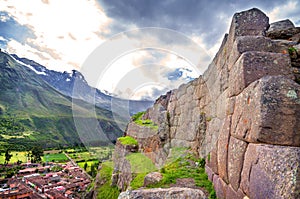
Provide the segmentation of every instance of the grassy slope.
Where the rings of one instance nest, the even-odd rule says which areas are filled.
[[[58,92],[42,80],[30,69],[17,63],[17,62],[5,53],[0,53],[0,136],[0,150],[8,145],[13,149],[22,150],[30,148],[33,144],[38,144],[44,147],[56,147],[66,145],[71,145],[75,143],[81,143],[76,130],[73,118],[74,111],[76,116],[87,120],[91,120],[95,117],[90,110],[91,105],[79,100],[74,101],[72,113],[72,100]],[[113,121],[111,112],[106,110],[97,108],[96,111],[99,122],[101,126],[107,134],[112,134],[111,139],[115,139],[122,134],[116,123]]]

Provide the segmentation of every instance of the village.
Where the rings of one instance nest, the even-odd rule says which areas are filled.
[[[16,199],[14,198],[22,199],[71,199],[82,198],[82,196],[91,182],[91,177],[81,168],[75,164],[71,161],[63,164],[59,163],[51,163],[51,162],[46,165],[33,163],[24,163],[20,165],[25,169],[18,170],[18,174],[12,177],[0,180],[0,199]]]

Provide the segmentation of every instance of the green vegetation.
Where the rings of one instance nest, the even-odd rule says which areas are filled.
[[[7,54],[0,52],[0,144],[0,152],[4,152],[8,146],[12,151],[30,151],[34,145],[43,146],[44,149],[56,148],[61,149],[67,147],[74,147],[82,142],[81,141],[76,130],[74,119],[78,119],[83,120],[85,124],[95,119],[95,114],[90,112],[91,105],[81,100],[74,100],[61,94],[42,80],[31,70],[18,63]],[[113,142],[122,134],[110,111],[95,107],[96,117],[103,130]],[[87,141],[90,146],[97,146],[105,144],[99,137],[88,135],[89,139]],[[86,133],[92,132],[89,126],[86,126]]]
[[[28,153],[26,152],[12,151],[9,153],[13,156],[9,159],[11,160],[7,163],[17,163],[18,161],[24,163],[27,161],[27,157]],[[4,153],[1,153],[0,156],[0,164],[4,164],[5,162],[5,158]]]
[[[143,154],[141,153],[132,153],[128,155],[127,154],[126,159],[130,162],[131,166],[131,169],[133,173],[149,173],[153,171],[157,170],[157,169],[150,159]]]
[[[92,165],[99,165],[99,160],[94,160],[90,161],[82,162],[77,163],[79,167],[83,168],[86,172],[91,172]],[[86,164],[86,169],[85,167]]]
[[[131,189],[133,189],[134,190],[139,188],[143,186],[144,182],[144,179],[147,173],[138,173],[133,175],[133,179],[130,184]]]
[[[124,136],[126,137],[119,137],[118,140],[122,145],[138,145],[138,144],[137,140],[132,137],[128,136]]]
[[[69,160],[65,154],[63,153],[49,153],[47,154],[46,152],[42,158],[43,161],[46,162],[58,162],[63,163],[69,161]]]
[[[295,55],[293,54],[297,53],[297,49],[293,47],[289,47],[288,50],[288,51],[290,55]]]
[[[13,155],[10,153],[9,149],[6,149],[5,156],[4,154],[5,158],[5,164],[7,164],[10,160]]]
[[[193,178],[195,182],[195,185],[201,187],[205,188],[208,192],[209,194],[209,198],[214,199],[216,198],[215,192],[213,186],[213,185],[209,180],[204,168],[205,164],[205,160],[203,159],[197,159],[194,155],[190,153],[187,153],[182,155],[182,157],[178,158],[174,161],[170,163],[165,165],[161,170],[160,172],[162,173],[163,177],[162,181],[156,184],[147,186],[150,188],[165,187],[169,187],[171,183],[172,184],[175,184],[177,179],[182,178]],[[135,181],[134,185],[138,184]],[[139,186],[135,186],[136,189]]]
[[[132,120],[137,124],[141,126],[146,126],[151,128],[155,130],[159,129],[158,128],[158,124],[157,126],[152,120],[148,119],[143,120],[142,117],[145,113],[146,112],[140,112],[132,116]]]
[[[140,120],[142,116],[146,113],[144,110],[143,112],[139,112],[133,115],[132,118],[133,121]]]
[[[102,167],[99,174],[100,181],[103,182],[101,186],[97,186],[99,187],[97,190],[98,193],[97,198],[100,199],[104,199],[102,198],[109,199],[117,199],[120,193],[118,188],[115,186],[116,187],[111,187],[111,177],[113,170],[113,163],[111,162],[105,162],[101,165]]]

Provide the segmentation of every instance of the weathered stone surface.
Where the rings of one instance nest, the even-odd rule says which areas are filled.
[[[277,22],[271,23],[269,28],[268,31],[281,30],[286,30],[291,28],[295,28],[294,24],[288,19],[284,20],[278,21]]]
[[[267,75],[284,75],[293,78],[290,66],[291,66],[290,57],[287,55],[275,53],[261,52],[256,52],[250,51],[252,52],[247,52],[243,53],[239,59],[233,67],[230,72],[229,78],[230,86],[231,86],[229,94],[231,96],[237,95],[245,88],[251,83]]]
[[[134,122],[130,122],[128,125],[127,129],[126,134],[133,137],[137,139],[142,138],[147,138],[152,136],[158,133],[157,132],[155,129],[154,129],[150,127],[144,126],[139,125]],[[142,132],[144,133],[139,133]]]
[[[219,136],[218,143],[218,153],[217,157],[218,169],[219,177],[225,181],[227,183],[229,183],[228,176],[227,168],[228,156],[228,150],[230,134],[231,118],[232,117],[228,116],[225,121],[224,123],[221,127],[221,132]]]
[[[254,8],[249,10],[238,13],[235,13],[232,20],[230,29],[229,34],[229,40],[232,44],[236,37],[241,36],[245,36],[249,35],[256,36],[263,36],[265,35],[265,31],[269,28],[269,19],[263,12],[256,8]]]
[[[300,175],[300,164],[299,166],[300,158],[300,147],[287,147],[270,145],[256,144],[249,144],[245,156],[245,161],[243,170],[242,174],[241,185],[242,190],[251,198],[300,198],[300,181],[299,183]]]
[[[241,36],[237,37],[231,49],[229,49],[230,53],[228,56],[228,65],[229,71],[231,68],[242,54],[245,52],[253,51],[264,52],[282,53],[283,51],[288,49],[288,46],[282,46],[280,42],[275,42],[268,38],[261,36]]]
[[[300,33],[298,33],[294,35],[289,39],[292,41],[297,42],[295,43],[300,43]]]
[[[147,174],[144,179],[144,186],[146,186],[157,183],[161,181],[163,176],[162,175],[161,173],[157,172],[153,172],[148,174]]]
[[[215,146],[211,151],[209,154],[209,157],[211,158],[207,159],[207,162],[206,160],[207,163],[206,164],[210,167],[215,174],[218,174],[218,169],[217,154],[217,143],[213,146]]]
[[[205,169],[206,174],[207,172],[208,178],[210,181],[213,181],[213,178],[214,174],[210,167],[209,168],[206,164]]]
[[[117,141],[114,154],[113,157],[114,165],[114,169],[112,177],[112,186],[119,186],[117,187],[121,190],[126,190],[129,185],[129,184],[132,179],[132,175],[131,166],[128,160],[125,158],[127,154],[131,153],[132,149],[133,149],[132,146],[124,145],[123,145],[118,141]]]
[[[220,199],[224,199],[226,198],[226,194],[228,185],[220,178],[219,177],[218,175],[214,175],[213,180],[214,187],[216,194],[217,198]]]
[[[240,189],[237,191],[236,191],[229,185],[226,192],[226,199],[249,199]]]
[[[298,27],[296,28],[292,28],[283,30],[279,30],[269,31],[267,33],[267,37],[271,38],[272,39],[284,39],[289,40],[295,35],[299,33],[300,33],[300,28]]]
[[[291,80],[281,76],[267,76],[253,83],[236,98],[236,103],[234,113],[232,117],[231,134],[248,142],[259,142],[282,145],[300,146],[300,117],[299,113],[300,107],[300,87],[298,84]]]
[[[228,154],[228,174],[229,182],[235,191],[237,191],[238,190],[241,177],[242,168],[243,168],[244,155],[246,150],[247,144],[246,142],[242,141],[231,136],[230,138]]]
[[[184,199],[196,198],[199,199],[205,199],[206,197],[204,193],[199,189],[186,188],[172,187],[171,188],[165,189],[160,188],[136,190],[123,192],[119,195],[118,199],[129,199],[127,198],[134,199],[165,199],[163,198],[172,199],[179,199],[177,198]]]

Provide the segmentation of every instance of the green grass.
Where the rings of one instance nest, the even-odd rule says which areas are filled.
[[[119,137],[118,140],[122,145],[138,145],[138,144],[137,140],[132,137],[128,136],[124,136],[126,137]]]
[[[152,120],[148,119],[143,120],[142,117],[145,113],[146,112],[140,112],[132,116],[132,120],[137,124],[141,126],[146,126],[152,128],[154,130],[158,130],[158,125],[155,124]]]
[[[111,182],[111,177],[113,170],[113,163],[111,162],[106,162],[102,163],[102,169],[100,170],[99,177],[101,178],[100,181],[104,181],[104,184],[97,188],[98,195],[97,196],[98,199],[117,199],[120,193],[119,189],[116,187],[112,187],[110,186]]]
[[[133,121],[140,120],[142,116],[146,113],[144,110],[143,112],[139,112],[133,115],[132,118]]]
[[[69,161],[65,154],[63,153],[56,153],[52,154],[44,154],[43,158],[42,156],[42,161],[45,162],[67,162]]]
[[[144,182],[144,179],[147,174],[148,173],[137,173],[139,174],[135,174],[135,177],[134,175],[133,179],[130,184],[131,189],[133,189],[134,190],[139,188],[143,186]]]
[[[205,163],[204,159],[197,159],[194,155],[190,154],[186,154],[185,156],[179,158],[175,161],[164,166],[161,170],[163,177],[162,181],[156,184],[147,186],[150,188],[165,187],[169,187],[171,183],[172,184],[175,184],[177,179],[182,178],[193,178],[196,186],[202,187],[206,189],[208,191],[210,199],[215,199],[216,197],[213,185],[209,180],[204,168],[205,164]],[[198,162],[199,166],[193,165],[192,166],[190,162],[191,162]]]
[[[149,173],[153,171],[157,170],[157,169],[150,159],[143,154],[139,153],[132,153],[128,155],[127,154],[126,159],[130,162],[131,166],[131,169],[133,173]]]
[[[84,148],[72,149],[67,149],[66,152],[72,159],[78,163],[86,161],[102,160],[101,161],[110,159],[112,155],[114,150],[113,146],[104,146],[102,147],[90,147],[88,151]]]

